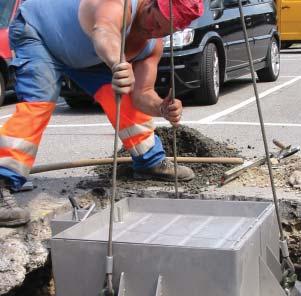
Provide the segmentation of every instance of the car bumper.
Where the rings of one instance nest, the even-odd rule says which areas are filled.
[[[200,76],[201,58],[202,52],[201,48],[196,48],[198,49],[193,49],[174,52],[175,83],[176,87],[176,96],[179,96],[199,87],[200,80]],[[165,52],[159,63],[156,84],[156,90],[160,96],[167,96],[170,86],[170,71],[171,67],[170,62],[170,54],[167,52]]]

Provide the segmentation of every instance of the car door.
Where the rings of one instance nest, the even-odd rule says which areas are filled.
[[[246,66],[248,62],[248,57],[242,25],[240,15],[238,3],[237,1],[229,0],[224,0],[225,8],[223,18],[223,30],[221,30],[222,33],[227,56],[227,70],[230,71]],[[249,43],[252,49],[253,48],[252,25],[251,21],[248,7],[246,5],[247,1],[243,1],[243,10],[245,15],[246,25],[249,39]]]
[[[284,40],[301,40],[301,0],[278,0],[280,1],[280,5],[278,13],[280,13],[280,27],[281,39]]]
[[[252,15],[252,29],[254,41],[254,45],[252,55],[254,61],[260,61],[266,58],[271,38],[272,30],[276,28],[276,8],[273,0],[251,0],[251,3],[249,7],[250,11]]]

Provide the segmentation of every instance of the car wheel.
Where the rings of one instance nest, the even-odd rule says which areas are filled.
[[[91,108],[94,104],[94,100],[91,98],[87,96],[82,96],[84,97],[78,96],[80,97],[66,97],[64,98],[69,107],[70,107],[73,109],[84,109]]]
[[[267,64],[266,68],[261,69],[257,71],[257,75],[259,79],[259,81],[264,82],[269,82],[276,81],[279,75],[280,71],[280,56],[279,47],[277,42],[274,36],[271,40],[267,56]]]
[[[0,73],[0,106],[2,106],[4,102],[5,96],[5,83],[4,78],[1,72]]]
[[[220,76],[220,66],[219,57],[216,45],[213,43],[208,43],[205,47],[202,56],[201,60],[200,75],[200,88],[196,89],[194,95],[194,99],[200,104],[205,104],[209,105],[216,104],[218,100],[220,88],[221,81]]]
[[[294,43],[286,41],[282,41],[281,44],[281,49],[287,49]]]

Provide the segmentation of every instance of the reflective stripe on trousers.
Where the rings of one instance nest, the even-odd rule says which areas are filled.
[[[123,95],[121,100],[120,123],[120,127],[119,136],[122,141],[125,148],[135,157],[140,156],[147,152],[155,145],[154,126],[152,117],[141,112],[135,108],[129,95]],[[95,95],[95,100],[100,103],[113,126],[115,127],[116,123],[116,106],[115,95],[110,84],[106,84],[97,91]]]
[[[12,116],[3,126],[0,130],[0,167],[6,167],[26,178],[29,174],[34,162],[43,131],[45,130],[56,104],[49,102],[23,102],[17,104],[15,113]]]

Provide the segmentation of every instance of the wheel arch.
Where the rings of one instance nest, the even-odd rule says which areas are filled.
[[[280,48],[281,42],[279,33],[274,27],[271,32],[271,39],[273,36],[276,40],[278,44],[279,49]]]
[[[0,58],[0,72],[2,73],[4,80],[6,86],[8,83],[9,78],[8,71],[8,67],[7,63],[4,59]]]

